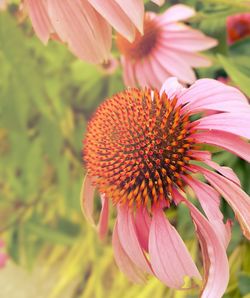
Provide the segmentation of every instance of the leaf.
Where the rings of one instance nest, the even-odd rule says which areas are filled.
[[[246,38],[241,39],[233,44],[230,48],[230,54],[233,55],[238,56],[242,55],[246,56],[250,56],[250,37],[246,37]]]
[[[250,97],[250,78],[249,78],[239,70],[235,64],[228,58],[224,56],[218,54],[218,58],[228,75],[234,82],[246,95]]]
[[[249,273],[241,272],[239,275],[238,279],[239,281],[239,285],[240,293],[243,295],[249,294],[250,292],[250,275]]]
[[[70,236],[63,231],[56,228],[52,228],[51,226],[47,225],[43,225],[39,223],[31,222],[27,222],[26,225],[27,232],[32,233],[38,237],[50,243],[56,244],[69,245],[73,245],[75,238]]]

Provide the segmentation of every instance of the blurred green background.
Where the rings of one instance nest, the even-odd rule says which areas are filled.
[[[168,298],[197,297],[197,289],[187,292],[170,290],[154,278],[150,278],[146,285],[134,285],[119,271],[114,263],[111,244],[111,236],[113,220],[110,221],[110,231],[107,239],[101,242],[92,228],[87,225],[80,211],[79,194],[84,173],[81,155],[82,141],[88,120],[99,104],[107,97],[124,88],[120,67],[113,75],[108,74],[103,66],[93,66],[78,60],[69,53],[65,46],[53,41],[45,48],[34,34],[29,22],[18,10],[17,1],[13,1],[6,11],[0,12],[0,212],[0,239],[4,239],[9,260],[6,267],[0,270],[0,298],[7,298],[105,298],[147,298],[151,297]],[[250,38],[239,41],[230,48],[227,46],[225,21],[227,16],[236,13],[246,11],[247,7],[244,1],[234,0],[206,1],[190,0],[181,2],[195,7],[199,12],[191,21],[191,25],[220,40],[219,47],[209,53],[214,62],[213,67],[196,71],[199,77],[210,77],[227,76],[250,97]],[[250,244],[243,237],[236,222],[233,228],[233,236],[228,251],[231,269],[230,284],[224,297],[241,298],[250,298]],[[181,208],[173,211],[170,215],[177,223],[180,232],[195,258],[198,247],[188,213]],[[246,192],[250,193],[250,166],[228,153],[215,152],[215,159],[221,163],[232,167],[238,174]],[[147,2],[147,9],[165,10],[169,3],[160,9]],[[223,204],[223,210],[226,217],[233,217],[231,211]],[[114,48],[114,56],[119,55]]]

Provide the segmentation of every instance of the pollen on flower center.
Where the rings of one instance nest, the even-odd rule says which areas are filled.
[[[122,53],[127,57],[133,60],[141,59],[151,53],[152,49],[155,47],[159,34],[160,30],[155,21],[154,20],[149,18],[149,16],[146,16],[144,22],[144,33],[143,35],[138,31],[137,30],[135,40],[131,43],[121,35],[117,33],[117,40],[116,38],[117,45],[121,53]]]
[[[116,203],[128,201],[129,205],[144,205],[162,200],[170,201],[172,189],[174,187],[182,187],[181,175],[186,173],[185,167],[190,161],[189,151],[194,147],[191,136],[193,129],[188,114],[181,113],[182,106],[176,106],[177,98],[170,100],[164,92],[161,97],[158,91],[153,91],[149,89],[142,90],[134,88],[120,93],[105,101],[98,109],[88,126],[84,149],[84,157],[89,175],[93,177],[94,183],[100,192],[104,193]]]

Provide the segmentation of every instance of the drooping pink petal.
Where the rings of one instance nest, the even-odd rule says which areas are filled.
[[[183,286],[185,276],[195,277],[200,278],[200,275],[184,243],[175,229],[169,222],[165,217],[163,211],[159,208],[154,208],[153,214],[149,237],[149,251],[150,259],[155,275],[164,283],[168,286],[174,288],[179,288]]]
[[[164,65],[164,63],[161,59],[161,55],[159,58],[156,51],[155,51],[153,52],[152,53],[152,60],[151,58],[152,63],[152,67],[157,75],[159,80],[161,81],[161,85],[159,89],[161,88],[163,82],[165,82],[165,80],[171,77],[171,75],[167,70]],[[152,85],[153,87],[153,84]]]
[[[122,57],[121,58],[121,63],[124,69],[123,76],[124,81],[125,85],[130,87],[134,87],[136,86],[136,82],[135,78],[134,71],[133,67],[131,63],[128,58]]]
[[[144,73],[147,78],[147,81],[149,83],[145,86],[153,86],[158,89],[161,87],[162,83],[162,78],[158,72],[158,69],[155,69],[155,64],[152,56],[148,56],[150,57],[145,58],[143,65],[143,69]]]
[[[190,150],[188,154],[196,159],[201,160],[199,161],[204,161],[211,160],[212,155],[211,152],[203,150]]]
[[[132,212],[127,205],[123,206],[118,206],[117,224],[118,228],[118,233],[121,244],[124,250],[135,265],[141,270],[150,274],[153,274],[149,262],[146,257],[140,244],[136,230],[134,219]]]
[[[140,82],[140,85],[143,86],[148,86],[147,82],[146,75],[143,71],[143,66],[141,62],[139,61],[134,64],[134,70],[136,78],[136,81]]]
[[[81,59],[95,63],[99,63],[108,58],[109,53],[111,46],[111,28],[105,20],[94,9],[87,1],[79,0],[72,1],[70,0],[48,0],[49,15],[54,28],[62,41],[66,42],[73,53]]]
[[[108,229],[108,225],[109,209],[109,200],[105,195],[101,195],[102,207],[99,220],[97,230],[98,228],[98,233],[101,240],[104,239],[107,233]]]
[[[239,179],[232,169],[228,167],[219,165],[215,162],[211,160],[206,160],[205,163],[214,169],[219,173],[232,181],[240,186],[241,186],[240,180]]]
[[[209,182],[226,200],[233,210],[238,221],[239,221],[242,231],[246,238],[250,239],[250,197],[235,183],[223,176],[200,167],[199,170],[203,173],[205,177]]]
[[[151,219],[146,208],[141,207],[136,210],[135,221],[136,229],[138,237],[138,239],[142,248],[147,252],[148,252],[148,247],[149,231],[151,223]]]
[[[170,7],[165,13],[160,16],[160,22],[162,25],[165,24],[183,20],[185,20],[193,16],[195,13],[194,9],[193,9],[190,7],[182,4],[178,4]]]
[[[224,84],[218,81],[211,79],[199,79],[189,88],[181,95],[180,100],[183,104],[188,104],[185,106],[185,110],[189,110],[195,112],[207,109],[208,110],[212,110],[234,112],[241,112],[245,111],[249,109],[248,102],[245,96],[237,89],[233,87]]]
[[[119,33],[125,37],[131,42],[134,40],[135,34],[135,28],[133,24],[126,13],[122,10],[119,4],[115,1],[92,0],[91,0],[89,0],[89,3],[108,21]],[[139,16],[141,13],[141,9],[139,9],[138,13]],[[136,13],[132,12],[134,14],[138,14]],[[138,2],[137,0],[135,1]]]
[[[95,188],[92,184],[91,179],[87,173],[84,179],[81,190],[80,197],[81,211],[82,209],[83,214],[90,224],[95,225],[94,219],[93,218],[94,200],[94,196]]]
[[[250,162],[250,144],[245,141],[241,138],[236,135],[230,133],[219,131],[214,130],[212,131],[207,131],[197,134],[194,135],[195,140],[198,142],[218,146],[227,150],[235,154],[249,162]]]
[[[180,81],[182,81],[186,83],[193,83],[195,80],[195,74],[190,65],[185,61],[180,58],[182,57],[175,54],[174,51],[168,50],[161,45],[159,45],[157,49],[157,55],[165,62],[164,66],[169,73],[173,76],[174,76],[178,77]]]
[[[139,0],[125,0],[127,1],[121,0],[116,0],[116,1],[123,11],[137,28],[141,33],[143,33],[143,29],[144,11],[144,5],[143,1]]]
[[[173,77],[166,79],[160,91],[161,96],[162,95],[164,91],[170,99],[172,99],[176,96],[178,97],[183,90],[185,90],[185,88],[178,82],[177,78]]]
[[[223,221],[223,215],[219,209],[220,203],[220,195],[215,189],[208,185],[204,183],[190,177],[184,177],[184,179],[191,188],[192,188],[196,195],[204,211],[212,226],[214,227],[218,234],[219,239],[221,240],[225,248],[227,248],[229,242],[231,237],[230,222],[225,225]]]
[[[113,232],[112,243],[114,251],[114,256],[117,264],[120,270],[132,281],[136,283],[144,283],[146,280],[145,274],[138,268],[136,266],[129,257],[123,248],[120,241],[118,233],[117,224],[116,222],[114,228]]]
[[[197,120],[197,124],[196,127],[197,129],[208,130],[217,130],[232,133],[249,139],[250,137],[250,112],[244,112],[246,113],[241,112],[243,113],[225,113],[217,114],[201,118],[201,119]]]
[[[177,197],[177,201],[183,201],[187,205],[190,210],[191,215],[196,228],[197,235],[201,246],[203,258],[204,274],[203,290],[200,298],[221,298],[225,291],[226,290],[229,278],[229,269],[226,251],[222,243],[218,238],[216,232],[213,228],[211,223],[201,214],[195,206],[182,196],[178,193],[180,192],[174,191],[174,197]]]
[[[47,44],[48,41],[51,33],[54,31],[48,15],[47,1],[45,0],[25,0],[25,5],[27,6],[29,15],[32,22],[33,27],[37,35],[44,44]]]

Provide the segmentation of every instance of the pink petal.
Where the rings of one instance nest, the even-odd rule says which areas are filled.
[[[6,254],[2,253],[0,253],[0,269],[4,267],[5,267],[6,263],[7,263],[8,257]]]
[[[232,169],[228,167],[218,165],[217,163],[212,161],[213,160],[209,160],[205,161],[205,163],[214,169],[219,173],[232,181],[240,186],[241,186],[240,180],[239,179]]]
[[[225,225],[223,221],[223,215],[219,209],[220,203],[220,196],[218,192],[210,186],[204,183],[190,177],[188,178],[184,177],[184,179],[187,183],[194,191],[204,211],[212,226],[214,227],[218,234],[219,238],[222,242],[225,248],[227,248],[229,242],[231,237],[230,223]]]
[[[250,129],[249,131],[250,123],[250,113],[245,112],[247,113],[222,113],[204,117],[196,121],[197,125],[196,124],[196,129],[209,130],[213,130],[213,129],[221,131],[223,131],[235,134],[243,137],[250,138]]]
[[[117,222],[118,228],[118,233],[121,244],[124,250],[135,265],[141,270],[150,274],[153,274],[149,263],[144,253],[137,236],[135,224],[134,219],[132,212],[128,206],[118,206],[118,218],[117,216],[118,224]]]
[[[45,0],[25,0],[25,4],[27,5],[29,16],[32,22],[32,24],[37,35],[45,45],[48,42],[49,38],[51,32],[53,32],[53,27],[50,21],[48,14],[47,1]]]
[[[211,160],[211,156],[212,156],[211,152],[207,151],[195,150],[190,150],[188,154],[190,155],[188,156],[191,156],[202,161]]]
[[[226,85],[218,81],[211,79],[201,79],[196,81],[193,85],[184,92],[180,98],[180,100],[183,104],[187,104],[184,110],[188,110],[193,112],[201,111],[205,109],[208,110],[226,111],[231,112],[243,112],[250,109],[247,101],[244,95],[237,89]]]
[[[184,90],[186,89],[178,82],[177,78],[173,77],[171,77],[166,80],[162,86],[161,91],[160,89],[160,93],[161,95],[164,91],[167,94],[170,99],[172,99],[176,96],[178,97],[180,93]]]
[[[160,16],[160,21],[162,25],[165,24],[178,21],[185,20],[195,15],[195,10],[190,7],[187,6],[182,4],[176,4],[178,5],[173,5],[168,9],[167,9],[165,13]]]
[[[90,224],[94,225],[95,227],[95,223],[93,218],[94,200],[94,196],[95,188],[92,184],[91,179],[87,173],[84,179],[81,190],[80,197],[81,211],[82,209],[83,214]]]
[[[114,27],[116,31],[117,31],[131,42],[134,40],[135,36],[135,29],[133,24],[126,13],[122,10],[119,4],[114,1],[92,0],[87,1]],[[138,13],[139,16],[141,13],[141,7]],[[138,19],[137,23],[140,22]]]
[[[215,39],[207,36],[200,31],[198,30],[193,29],[190,27],[183,24],[182,23],[177,32],[177,30],[173,31],[171,26],[169,29],[167,25],[164,29],[164,38],[162,38],[162,42],[166,48],[171,49],[169,50],[173,51],[173,49],[180,50],[186,52],[194,52],[206,50],[216,46],[219,43]]]
[[[144,13],[144,6],[143,1],[139,0],[125,0],[127,1],[121,0],[116,0],[116,1],[123,11],[137,28],[141,33],[143,33],[143,29]]]
[[[148,244],[149,234],[149,230],[151,223],[151,219],[146,208],[142,208],[142,207],[136,210],[135,222],[138,239],[142,248],[147,252],[148,252]]]
[[[200,275],[184,243],[175,229],[169,222],[165,217],[163,211],[159,208],[155,208],[153,211],[153,216],[151,225],[150,229],[149,240],[149,253],[151,262],[155,275],[164,283],[168,286],[174,288],[179,288],[183,285],[185,276],[196,277],[200,278]]]
[[[159,74],[155,68],[154,65],[153,57],[152,56],[148,56],[143,62],[144,74],[146,75],[148,84],[147,86],[153,87],[158,89],[161,87],[163,80],[159,75]]]
[[[124,57],[121,57],[121,63],[123,67],[124,71],[123,72],[123,77],[125,85],[131,87],[135,87],[136,85],[136,81],[134,73],[134,69],[132,64],[130,60]]]
[[[145,274],[138,268],[135,265],[126,253],[123,248],[120,242],[119,235],[118,236],[117,222],[114,227],[112,241],[114,252],[114,256],[117,264],[120,270],[132,281],[136,283],[144,283],[146,280]]]
[[[203,298],[220,298],[224,293],[227,287],[228,282],[229,278],[229,269],[226,251],[221,241],[217,237],[216,232],[206,218],[200,213],[196,207],[182,196],[178,193],[180,192],[174,191],[174,196],[179,198],[176,200],[182,201],[189,207],[193,221],[196,227],[196,230],[202,250],[204,267],[204,284],[202,293],[200,297]]]
[[[162,61],[164,61],[164,66],[169,73],[173,76],[175,76],[181,81],[187,83],[193,83],[195,80],[195,74],[190,65],[188,65],[188,62],[181,59],[181,56],[177,55],[174,51],[165,49],[159,42],[159,44],[157,48],[157,54]]]
[[[225,132],[212,130],[214,131],[208,131],[197,134],[194,135],[195,140],[198,142],[202,143],[215,145],[225,149],[239,156],[249,162],[250,162],[250,144],[245,141],[241,138],[233,134]]]
[[[167,78],[171,77],[170,73],[168,72],[164,66],[164,62],[161,59],[161,57],[158,57],[157,52],[158,51],[153,51],[151,55],[151,59],[152,63],[151,64],[155,74],[156,74],[158,78],[162,86],[162,84]],[[160,85],[159,88],[161,87]]]
[[[183,52],[182,50],[178,50],[178,54],[186,61],[188,61],[188,64],[193,67],[207,67],[211,66],[212,63],[210,59],[207,57],[197,53],[188,52],[183,49]]]
[[[107,23],[92,7],[87,1],[81,0],[73,0],[75,1],[67,0],[62,1],[60,0],[48,0],[49,15],[52,23],[57,33],[60,37],[62,41],[66,42],[73,53],[81,59],[95,63],[99,63],[108,58],[110,47],[111,49],[111,28]]]
[[[203,168],[199,168],[200,172],[202,172],[211,185],[223,196],[234,211],[235,215],[241,226],[242,231],[246,238],[250,239],[250,199],[248,195],[236,184],[227,178]]]
[[[102,207],[98,224],[98,233],[101,240],[104,239],[107,233],[108,229],[108,225],[109,209],[109,200],[105,195],[101,195]]]
[[[138,61],[134,64],[134,68],[136,79],[136,80],[140,86],[144,86],[142,87],[148,86],[148,82],[147,81],[145,71],[144,73],[143,63],[140,62],[142,61]]]

